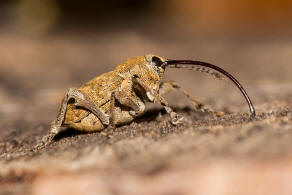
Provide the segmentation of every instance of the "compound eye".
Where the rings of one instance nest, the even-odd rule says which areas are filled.
[[[153,58],[152,56],[152,61],[155,65],[160,67],[163,63],[160,58],[159,58],[155,56]]]

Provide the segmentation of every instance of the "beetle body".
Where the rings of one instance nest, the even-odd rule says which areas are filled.
[[[162,76],[162,72],[158,73],[151,64],[152,55],[145,56],[140,56],[129,60],[119,65],[112,71],[101,75],[81,86],[78,90],[88,96],[99,108],[102,112],[109,116],[110,114],[110,101],[112,92],[115,92],[117,100],[113,113],[114,123],[115,125],[119,125],[131,122],[134,118],[143,114],[145,110],[145,101],[153,102],[153,97],[151,97],[150,93],[154,94],[158,93],[160,81]],[[104,129],[106,127],[100,120],[100,119],[88,110],[74,105],[74,102],[68,104],[64,122],[63,124],[65,125],[81,131],[96,131]],[[132,82],[133,75],[138,76],[148,87],[154,91],[148,93],[140,86]],[[139,108],[139,113],[133,113],[131,108],[123,104],[123,103],[127,104],[126,100],[131,101],[135,101]]]
[[[112,71],[103,74],[86,83],[77,89],[71,88],[67,91],[62,101],[61,106],[56,119],[52,123],[49,132],[34,149],[38,149],[48,144],[53,140],[54,136],[60,132],[62,126],[70,127],[82,131],[88,132],[104,130],[110,130],[114,129],[116,125],[120,125],[131,122],[137,117],[142,115],[145,111],[145,102],[156,102],[164,107],[171,119],[171,123],[175,125],[182,121],[180,117],[169,107],[168,103],[162,96],[166,93],[174,89],[181,91],[186,97],[192,101],[196,108],[206,112],[216,113],[211,110],[204,107],[202,103],[192,97],[175,82],[161,82],[166,67],[173,68],[184,68],[209,73],[219,78],[223,75],[229,78],[239,89],[244,96],[249,106],[252,119],[255,115],[255,111],[251,101],[246,92],[238,81],[230,74],[217,66],[205,62],[188,60],[167,60],[161,57],[150,54],[133,58],[119,65]],[[217,71],[215,72],[209,70],[209,69]]]

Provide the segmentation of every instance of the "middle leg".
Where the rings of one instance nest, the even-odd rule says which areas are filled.
[[[173,110],[169,105],[167,101],[158,93],[153,93],[153,90],[150,89],[147,84],[144,83],[142,79],[141,79],[136,75],[135,74],[133,78],[133,82],[134,82],[142,87],[146,92],[146,94],[148,93],[149,95],[153,97],[153,101],[158,103],[163,106],[166,111],[170,116],[171,118],[171,122],[173,125],[177,125],[179,123],[183,120],[183,117],[178,115],[177,113],[173,111]]]
[[[129,112],[133,117],[139,116],[143,114],[145,110],[145,105],[143,101],[142,101],[140,97],[138,97],[136,93],[133,85],[133,81],[128,79],[125,79],[122,83],[120,87],[115,93],[115,97],[118,101],[121,104],[130,108],[131,109]]]

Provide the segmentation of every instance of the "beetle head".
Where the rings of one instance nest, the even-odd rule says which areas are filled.
[[[156,55],[151,54],[147,54],[146,56],[145,54],[145,58],[148,64],[160,78],[162,77],[165,70],[166,61],[167,60],[163,58]]]
[[[136,75],[143,78],[143,79],[148,85],[152,85],[151,88],[158,90],[159,83],[165,71],[166,67],[171,68],[184,68],[204,72],[209,73],[213,75],[218,78],[221,78],[222,75],[226,77],[232,81],[238,88],[241,92],[248,103],[251,115],[251,119],[255,117],[255,110],[251,101],[249,97],[246,92],[242,86],[231,74],[219,67],[215,65],[208,63],[200,61],[186,60],[175,60],[165,59],[156,55],[150,54],[133,58],[122,64],[118,66],[118,70],[128,71],[131,70],[131,75]],[[141,66],[145,69],[145,64],[147,68],[141,73]],[[210,69],[216,72],[209,71],[209,69]],[[146,64],[145,63],[146,60]]]

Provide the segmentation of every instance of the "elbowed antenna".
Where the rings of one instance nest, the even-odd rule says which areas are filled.
[[[231,74],[219,67],[209,63],[199,61],[187,60],[167,60],[165,66],[165,67],[176,68],[188,68],[189,65],[193,68],[195,68],[195,66],[201,66],[209,68],[217,71],[224,75],[228,78],[236,85],[243,95],[249,106],[250,112],[251,113],[250,117],[253,118],[254,118],[256,114],[255,111],[254,107],[247,93],[243,87]],[[184,65],[188,65],[188,66],[184,66]]]

